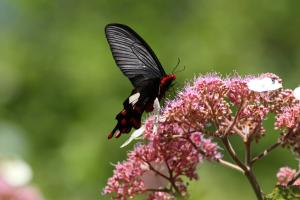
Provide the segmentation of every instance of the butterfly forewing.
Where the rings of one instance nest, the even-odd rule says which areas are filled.
[[[138,87],[140,82],[148,79],[161,78],[165,75],[165,73],[159,61],[155,55],[152,50],[142,38],[134,31],[126,25],[116,24],[108,24],[105,29],[106,36],[108,41],[114,58],[116,63],[121,70],[130,80],[134,86],[134,87]]]

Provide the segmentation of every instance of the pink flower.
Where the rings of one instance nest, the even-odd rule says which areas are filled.
[[[296,172],[297,171],[288,167],[283,167],[281,168],[280,168],[277,174],[277,184],[285,186],[289,183],[288,182],[292,180]],[[300,185],[300,178],[296,180],[293,185]]]
[[[0,199],[6,200],[41,200],[43,199],[41,195],[37,189],[33,187],[29,186],[19,187],[15,187],[10,185],[3,180],[0,179]]]
[[[255,100],[255,94],[251,91],[247,85],[247,82],[253,78],[254,77],[248,77],[244,79],[243,79],[239,77],[234,77],[236,78],[228,78],[226,82],[226,84],[228,88],[227,96],[231,102],[235,105],[240,105],[243,100],[245,100],[252,101],[254,98]]]
[[[283,144],[291,148],[296,154],[300,155],[300,102],[289,107],[286,107],[282,109],[283,111],[276,116],[276,120],[275,125],[277,129],[286,129],[286,135],[284,139]]]
[[[174,196],[169,194],[170,193],[162,192],[155,192],[149,196],[148,199],[149,200],[175,200],[175,197]]]
[[[298,103],[291,106],[292,107],[287,107],[283,108],[283,112],[278,115],[277,114],[276,123],[276,127],[279,128],[280,128],[299,129],[300,121],[300,103]]]
[[[135,148],[135,151],[128,153],[128,160],[122,163],[119,163],[115,165],[114,175],[108,179],[107,186],[104,188],[103,193],[104,194],[116,193],[116,196],[112,197],[115,199],[126,199],[130,198],[134,195],[141,193],[145,190],[144,183],[141,179],[141,177],[145,170],[143,167],[145,163],[140,156],[140,152],[148,154],[147,153],[151,154],[150,151],[152,150],[147,150],[147,145],[143,148],[140,146]],[[147,157],[150,155],[144,155]]]

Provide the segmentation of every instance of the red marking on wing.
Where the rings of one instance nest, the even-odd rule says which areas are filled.
[[[127,124],[127,120],[126,119],[122,119],[120,124],[123,126],[125,126]]]
[[[140,128],[141,124],[141,121],[142,109],[138,108],[133,109],[131,108],[127,108],[123,110],[116,116],[117,121],[118,120],[117,124],[111,133],[109,133],[108,138],[109,139],[110,139],[115,135],[116,138],[120,137],[123,133],[129,133],[133,127],[136,129]]]
[[[141,124],[141,123],[140,119],[137,119],[133,117],[131,119],[130,117],[130,122],[135,129],[136,129],[140,128]]]
[[[124,108],[121,112],[122,115],[125,116],[127,112]]]

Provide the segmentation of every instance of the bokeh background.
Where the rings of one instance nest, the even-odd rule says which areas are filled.
[[[101,195],[101,191],[114,167],[110,164],[123,160],[131,146],[124,149],[119,148],[126,138],[108,141],[107,134],[115,124],[114,115],[121,109],[123,100],[129,94],[132,86],[115,65],[104,34],[104,27],[107,23],[116,22],[128,24],[144,37],[154,50],[168,72],[177,64],[177,58],[181,58],[181,66],[186,65],[185,71],[178,73],[177,87],[179,88],[196,74],[216,71],[224,75],[238,73],[242,75],[274,72],[284,79],[284,86],[294,88],[300,84],[300,2],[296,0],[256,0],[248,1],[230,0],[226,1],[216,0],[211,1],[191,0],[153,0],[148,1],[132,0],[76,0],[0,0],[0,154],[20,156],[32,166],[34,173],[33,184],[40,188],[47,200],[110,199]],[[255,197],[246,179],[239,173],[212,163],[205,163],[199,167],[200,178],[199,182],[192,182],[189,187],[192,200],[237,199],[251,200]],[[255,172],[265,192],[270,192],[277,181],[275,175],[280,166],[289,165],[296,168],[297,162],[287,150],[277,150],[270,156],[263,160],[255,166]],[[257,153],[275,140],[278,133],[272,130],[272,118],[267,122],[268,127],[267,135],[253,151]],[[236,140],[235,145],[238,149],[243,145]]]

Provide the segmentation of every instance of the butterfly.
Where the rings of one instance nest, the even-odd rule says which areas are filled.
[[[164,97],[165,93],[171,85],[171,84],[176,78],[176,74],[166,74],[161,64],[151,48],[135,31],[126,25],[113,23],[105,26],[105,34],[111,50],[114,59],[117,65],[123,73],[130,81],[134,88],[128,98],[123,102],[123,110],[116,115],[117,124],[113,130],[109,133],[108,138],[109,139],[115,135],[116,139],[124,133],[129,133],[133,127],[137,129],[141,127],[141,117],[144,112],[152,112],[154,108],[153,106],[156,99],[160,100]]]

